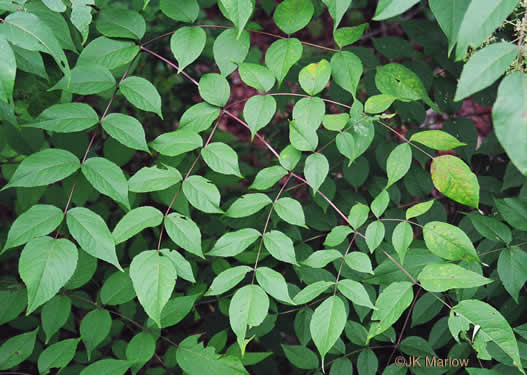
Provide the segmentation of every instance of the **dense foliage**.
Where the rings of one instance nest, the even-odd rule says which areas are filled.
[[[120,0],[0,0],[0,244],[0,374],[110,375],[129,374],[369,374],[524,374],[527,363],[527,252],[527,153],[526,0]]]

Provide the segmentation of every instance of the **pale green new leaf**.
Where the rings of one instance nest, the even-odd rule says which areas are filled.
[[[430,148],[437,150],[442,150],[444,151],[453,149],[461,146],[465,146],[467,144],[456,140],[458,139],[450,134],[440,130],[426,130],[415,133],[411,136],[410,141],[418,142]]]
[[[213,170],[218,173],[237,176],[243,178],[239,169],[238,156],[236,152],[231,147],[224,143],[220,142],[212,142],[202,149],[201,154],[207,165]]]
[[[324,360],[326,355],[340,337],[344,329],[348,317],[347,316],[344,303],[339,296],[331,296],[319,305],[315,310],[311,319],[310,326],[310,330],[312,338],[322,358],[322,366],[324,369]]]
[[[226,216],[233,218],[240,218],[250,216],[256,213],[265,207],[272,203],[272,201],[266,194],[260,193],[254,193],[250,194],[245,194],[233,202],[226,212]]]
[[[116,244],[118,244],[125,241],[139,233],[145,229],[151,227],[155,227],[161,224],[164,215],[156,208],[148,206],[134,208],[124,216],[120,220],[116,225],[113,231],[112,235]]]
[[[81,166],[83,174],[94,188],[101,193],[124,205],[128,209],[130,209],[130,205],[128,197],[128,183],[121,168],[106,158],[98,157],[94,157],[86,160]]]
[[[376,114],[381,113],[385,111],[392,105],[396,98],[390,95],[382,94],[371,96],[366,100],[364,109],[366,113],[372,114]]]
[[[235,267],[229,268],[223,271],[217,276],[214,279],[210,287],[205,296],[210,296],[219,295],[228,291],[231,289],[244,279],[248,272],[252,271],[252,268],[244,265],[240,265]]]
[[[251,228],[246,228],[227,233],[221,236],[216,242],[211,251],[206,254],[210,256],[229,257],[238,255],[242,252],[261,236],[261,233],[255,229]]]
[[[216,186],[210,181],[203,177],[195,175],[196,176],[191,176],[183,181],[182,187],[184,195],[192,206],[205,213],[223,213],[223,211],[219,208],[221,196]]]
[[[206,33],[202,28],[185,26],[178,29],[172,36],[170,40],[170,47],[172,52],[178,63],[178,73],[180,72],[196,60],[201,54],[205,46],[206,40]]]
[[[443,292],[450,289],[469,288],[477,287],[488,284],[494,281],[494,280],[486,278],[475,272],[451,263],[433,263],[425,266],[419,274],[417,278],[423,288],[430,292]]]
[[[323,120],[323,126],[327,129],[333,131],[339,131],[343,130],[348,123],[350,116],[346,113],[342,113],[338,114],[328,114],[324,115]]]
[[[2,253],[10,248],[22,245],[34,238],[44,236],[55,230],[62,221],[64,217],[63,211],[53,205],[38,204],[33,206],[19,216],[17,218],[13,223],[7,235],[7,239],[3,249],[0,253]]]
[[[447,260],[475,260],[479,261],[478,255],[469,237],[458,227],[447,223],[436,221],[431,221],[426,224],[423,229],[423,235],[427,248],[433,253]]]
[[[130,267],[130,276],[139,301],[150,318],[161,328],[161,312],[168,301],[171,295],[175,285],[177,275],[176,270],[171,260],[166,257],[162,256],[155,250],[147,250],[140,253],[133,258]]]
[[[201,243],[201,233],[199,228],[195,222],[190,218],[178,213],[172,213],[165,218],[165,227],[168,235],[177,245],[189,252],[203,258]]]
[[[431,200],[423,202],[414,205],[406,210],[406,220],[425,214],[431,208],[434,203],[434,200]]]
[[[135,118],[127,115],[116,113],[112,113],[105,117],[101,124],[105,131],[113,138],[125,146],[132,149],[144,151],[149,153],[150,152],[147,145],[145,133],[142,124]]]
[[[478,208],[479,204],[479,200],[480,186],[476,175],[472,172],[467,164],[459,158],[452,155],[441,155],[433,159],[430,169],[434,185],[439,191],[452,200],[471,207]]]
[[[66,220],[68,228],[73,238],[77,241],[81,248],[91,255],[114,265],[122,272],[122,269],[117,258],[113,237],[102,217],[86,208],[79,207],[68,210]]]
[[[32,154],[24,159],[19,165],[10,179],[8,184],[3,187],[0,191],[12,187],[31,187],[48,185],[58,181],[62,180],[76,172],[80,167],[80,161],[75,155],[68,151],[60,149],[46,149]]]
[[[27,243],[21,253],[18,268],[20,276],[27,288],[28,294],[28,304],[27,313],[29,314],[41,305],[53,297],[66,283],[74,273],[77,263],[78,256],[77,249],[73,243],[66,239],[54,239],[47,236],[34,239]]]

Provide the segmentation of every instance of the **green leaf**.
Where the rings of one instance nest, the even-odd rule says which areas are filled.
[[[378,218],[382,216],[388,206],[388,205],[390,201],[390,196],[387,190],[382,190],[372,202],[371,205],[371,210],[374,215]]]
[[[221,111],[218,107],[212,106],[205,102],[201,102],[192,106],[185,111],[181,117],[179,127],[179,129],[183,129],[192,131],[198,133],[207,130],[216,119],[218,118]]]
[[[112,324],[112,320],[109,312],[104,309],[95,309],[86,314],[82,320],[80,326],[80,336],[86,348],[88,360],[91,360],[91,355],[94,349],[109,335]]]
[[[449,321],[454,317],[454,314],[459,314],[459,318],[464,320],[466,324],[470,323],[479,327],[477,335],[481,335],[484,342],[492,341],[497,345],[508,355],[513,359],[514,366],[518,368],[520,372],[524,373],[519,353],[517,342],[512,329],[501,313],[491,306],[484,302],[476,300],[463,300],[451,310]]]
[[[162,120],[163,118],[161,110],[161,98],[155,86],[149,81],[141,77],[133,76],[129,76],[119,84],[119,90],[129,102],[137,108],[146,111],[156,113]]]
[[[19,165],[10,179],[8,184],[3,187],[0,191],[4,190],[11,187],[31,187],[48,185],[62,180],[76,172],[80,167],[80,161],[76,156],[68,151],[60,149],[46,149],[32,154],[24,159]]]
[[[260,193],[254,193],[252,194],[247,194],[243,195],[235,201],[232,204],[226,212],[226,216],[234,218],[240,218],[250,216],[254,214],[262,209],[268,205],[272,203],[272,201],[266,194]]]
[[[227,233],[221,236],[216,242],[211,251],[206,254],[209,256],[230,257],[235,256],[241,253],[253,243],[261,236],[261,233],[255,229],[251,228],[245,228],[236,231]]]
[[[59,81],[56,85],[49,89],[49,91],[56,90],[63,90],[70,93],[82,95],[89,95],[98,94],[111,89],[115,87],[116,83],[115,79],[111,72],[108,69],[101,65],[91,64],[93,65],[79,65],[71,70],[71,79],[67,75]]]
[[[412,160],[412,149],[408,143],[402,143],[393,149],[388,157],[387,162],[386,168],[387,170],[388,180],[386,188],[390,187],[393,184],[398,181],[406,175],[410,168]]]
[[[468,47],[479,47],[497,28],[503,24],[507,17],[511,14],[518,4],[518,0],[505,0],[498,2],[490,0],[476,2],[472,1],[465,12],[459,29],[456,52],[456,61],[463,59],[466,51]]]
[[[221,196],[216,186],[210,181],[200,176],[191,176],[183,181],[182,187],[184,195],[192,206],[205,213],[223,213],[223,211],[219,208]]]
[[[428,201],[419,203],[407,209],[406,214],[406,220],[422,215],[429,211],[430,209],[433,205],[435,200],[430,200]]]
[[[342,132],[337,135],[336,140],[336,144],[338,151],[349,159],[348,166],[354,161],[356,153],[355,148],[355,140],[353,137],[353,135],[348,132]]]
[[[495,199],[496,208],[505,221],[512,226],[512,227],[521,231],[527,231],[527,202],[518,198],[506,198],[502,199]]]
[[[170,47],[172,52],[178,63],[178,74],[197,59],[199,58],[205,46],[206,40],[206,32],[200,27],[194,27],[186,26],[178,29],[172,36],[170,40]]]
[[[352,361],[345,357],[340,357],[333,361],[332,362],[331,368],[330,375],[340,375],[353,374],[353,366]],[[389,374],[385,372],[383,375],[387,375]]]
[[[296,367],[300,369],[310,370],[318,368],[319,364],[319,360],[315,353],[308,348],[304,346],[300,345],[282,345],[281,346],[288,361]]]
[[[350,6],[353,0],[323,0],[324,4],[328,7],[328,11],[334,21],[334,25],[333,30],[335,31],[340,23],[343,17]]]
[[[0,61],[0,100],[1,100],[7,103],[12,102],[13,90],[15,81],[17,65],[15,55],[10,45],[4,36],[0,35],[0,53],[3,57]]]
[[[23,311],[26,307],[27,303],[27,293],[26,288],[22,287],[17,288],[12,288],[5,290],[0,290],[0,297],[4,303],[0,308],[0,323],[2,325],[11,321],[18,317]]]
[[[38,204],[33,206],[19,216],[17,218],[13,223],[7,235],[7,239],[2,251],[0,254],[10,248],[22,245],[34,238],[44,236],[55,230],[65,217],[61,209],[51,205]]]
[[[313,129],[300,122],[293,121],[289,121],[289,137],[291,144],[291,146],[295,148],[300,151],[315,151],[318,144],[318,137],[316,132],[317,131]]]
[[[258,284],[270,295],[274,298],[281,302],[287,302],[285,303],[295,304],[289,295],[287,284],[286,281],[282,275],[278,272],[270,268],[266,267],[258,267],[255,273]]]
[[[390,95],[380,94],[378,95],[370,96],[367,100],[365,104],[365,112],[371,114],[376,114],[381,113],[385,111],[392,105],[396,98]]]
[[[288,236],[281,232],[277,230],[272,230],[272,231],[265,233],[263,239],[265,247],[274,258],[281,261],[292,264],[297,264],[295,252],[292,240]]]
[[[232,148],[226,144],[221,142],[212,142],[202,149],[201,154],[207,165],[213,170],[218,173],[237,176],[243,178],[239,169],[238,160],[238,156]]]
[[[205,296],[211,296],[223,294],[231,289],[244,279],[246,274],[253,269],[245,265],[241,265],[223,270],[219,275],[215,277],[210,287]]]
[[[179,343],[176,353],[177,364],[182,368],[184,372],[190,375],[200,375],[210,373],[226,375],[247,375],[248,373],[243,366],[239,357],[221,355],[216,353],[214,348],[211,344],[206,349],[203,344],[197,342],[199,335],[189,336]]]
[[[430,148],[437,150],[450,150],[462,146],[466,146],[467,144],[459,141],[453,136],[443,131],[439,130],[427,130],[425,131],[421,131],[416,133],[411,136],[410,141],[417,142],[422,144]]]
[[[128,361],[122,360],[113,359],[103,359],[92,363],[86,367],[81,371],[80,375],[124,375],[130,367],[132,363]]]
[[[60,369],[66,367],[72,360],[77,349],[78,344],[80,340],[76,338],[59,341],[48,347],[39,355],[38,362],[38,369],[40,374],[48,373],[51,368],[58,368]]]
[[[475,260],[479,261],[478,255],[469,237],[460,229],[456,226],[447,223],[435,221],[431,221],[426,224],[423,229],[423,235],[427,248],[433,253],[447,260],[468,260],[466,261]]]
[[[46,109],[37,117],[36,122],[25,124],[24,127],[38,128],[55,132],[64,133],[77,132],[88,129],[99,122],[99,118],[96,112],[88,104],[82,103],[67,103],[65,104],[55,104]]]
[[[251,140],[253,140],[255,134],[271,122],[275,115],[277,106],[276,100],[271,96],[254,95],[246,103],[244,107],[243,114],[251,132]],[[273,81],[274,83],[274,76]]]
[[[66,283],[70,279],[74,272],[76,267],[78,258],[77,249],[71,241],[64,239],[56,239],[47,236],[34,239],[27,243],[21,253],[18,268],[19,273],[22,280],[26,286],[28,291],[28,303],[27,314],[31,313],[38,307],[53,297]]]
[[[366,120],[356,124],[351,128],[350,132],[353,136],[355,143],[355,152],[354,159],[358,158],[361,155],[368,149],[372,142],[375,134],[375,130],[372,121]]]
[[[303,52],[303,47],[300,41],[295,38],[288,38],[274,41],[267,50],[265,56],[265,65],[271,70],[278,82],[278,86],[281,86],[282,82],[293,65],[294,65],[301,59]]]
[[[340,131],[344,129],[348,122],[350,118],[348,114],[344,113],[340,113],[342,114],[328,114],[324,115],[323,120],[323,126],[327,129],[333,131]]]
[[[139,301],[150,318],[161,328],[161,312],[168,301],[173,291],[176,281],[177,274],[173,263],[166,257],[162,256],[155,250],[148,250],[140,253],[133,258],[130,267],[130,276]]]
[[[334,30],[334,39],[337,44],[340,48],[353,44],[361,38],[368,25],[366,22],[357,26],[349,27],[344,27]]]
[[[412,71],[401,64],[391,63],[378,68],[375,77],[376,86],[382,94],[389,95],[406,102],[419,100],[423,100],[427,104],[435,111],[439,113],[441,112],[437,106],[432,102],[420,78]]]
[[[51,55],[66,77],[70,77],[70,71],[68,61],[60,44],[52,30],[35,15],[28,12],[14,12],[5,17],[3,26],[0,30],[0,35],[3,35],[12,44],[26,50],[43,52]]]
[[[351,225],[354,229],[358,229],[365,223],[368,218],[368,215],[371,209],[366,205],[362,203],[356,203],[350,210],[348,217]]]
[[[101,302],[106,305],[120,305],[128,302],[135,298],[136,294],[128,272],[124,272],[116,271],[109,277],[105,281],[100,291]]]
[[[93,64],[100,65],[110,70],[112,70],[127,64],[131,62],[141,49],[133,41],[128,41],[111,39],[101,36],[90,42],[82,51],[77,61],[77,65],[89,65]]]
[[[13,44],[12,48],[15,54],[17,62],[17,69],[30,73],[37,75],[47,80],[49,80],[48,74],[47,74],[41,54],[37,51],[32,51],[20,48]]]
[[[167,249],[162,249],[161,252],[162,254],[170,259],[174,265],[178,276],[192,283],[196,282],[190,262],[185,259],[185,257],[175,250],[170,251]],[[162,323],[163,321],[163,313],[162,315]]]
[[[230,95],[230,87],[228,82],[222,75],[214,73],[209,73],[202,76],[199,82],[199,87],[198,87],[200,95],[205,101],[211,104],[219,107],[223,107],[228,102]]]
[[[326,291],[330,286],[334,285],[334,282],[326,281],[317,281],[313,283],[308,285],[294,296],[293,300],[295,304],[300,305],[305,304],[310,302]]]
[[[165,217],[165,227],[168,235],[177,245],[189,252],[203,258],[203,255],[201,243],[201,233],[199,228],[194,221],[188,217],[177,213],[173,213]]]
[[[413,299],[413,291],[411,282],[403,281],[405,282],[394,282],[387,286],[380,294],[377,299],[375,306],[378,310],[374,310],[371,319],[379,322],[373,322],[369,330],[368,337],[366,344],[368,344],[370,339],[388,330],[400,317],[403,313],[410,305]]]
[[[501,76],[505,73],[506,70],[516,58],[518,54],[518,49],[516,45],[508,42],[499,42],[487,46],[475,53],[463,67],[461,75],[454,100],[458,101],[468,97],[477,92],[482,90],[491,85]]]
[[[527,119],[525,115],[527,108],[527,92],[526,85],[527,79],[523,73],[519,72],[514,72],[503,79],[498,88],[497,98],[492,110],[492,118],[496,136],[514,165],[523,175],[527,175],[527,149],[524,141],[527,136]]]
[[[118,7],[107,7],[98,12],[98,16],[95,25],[98,31],[102,34],[108,37],[123,38],[128,38],[140,40],[144,36],[146,29],[146,24],[144,18],[137,12],[129,9]]]
[[[368,273],[373,274],[371,262],[370,258],[365,254],[361,252],[355,251],[345,256],[344,260],[347,266],[356,271],[364,273]]]
[[[316,97],[312,97],[308,98],[303,98],[296,103],[293,109],[293,118],[300,129],[308,129],[314,131],[318,129],[324,118],[325,112],[325,104],[320,98]]]
[[[519,247],[513,246],[509,248],[501,250],[498,261],[497,268],[498,273],[503,285],[507,291],[518,304],[519,293],[527,280],[527,254]]]
[[[154,150],[165,156],[175,156],[189,152],[203,146],[203,141],[199,134],[192,130],[185,128],[162,134],[149,144]]]
[[[483,236],[493,241],[502,241],[508,245],[512,240],[512,233],[508,226],[503,223],[492,217],[484,216],[478,214],[472,213],[468,215],[472,223],[477,231]]]
[[[314,8],[311,0],[285,0],[276,7],[273,17],[275,24],[286,34],[292,34],[304,28],[310,21],[314,13]]]
[[[309,185],[313,190],[315,194],[319,189],[322,184],[325,180],[329,172],[329,163],[326,157],[322,154],[318,153],[310,154],[306,159],[304,170],[304,175]]]
[[[400,222],[395,228],[392,234],[392,243],[394,248],[397,253],[402,264],[404,264],[404,259],[408,249],[414,238],[412,227],[408,222]]]
[[[365,233],[367,245],[371,253],[380,245],[384,238],[385,234],[385,228],[382,222],[377,220],[373,222],[368,225]]]
[[[91,12],[93,8],[89,5],[94,5],[94,0],[71,0],[71,7],[72,5],[70,19],[72,23],[77,29],[80,33],[82,37],[82,44],[86,43],[88,36],[89,32],[89,28],[92,22],[92,16]]]
[[[71,307],[72,303],[69,297],[60,295],[56,295],[43,305],[41,312],[41,325],[46,337],[45,344],[48,344],[53,335],[59,331],[66,323],[71,314]]]
[[[269,305],[269,299],[267,295],[260,286],[254,285],[246,285],[236,291],[230,303],[229,310],[229,319],[232,330],[236,334],[238,343],[240,347],[242,354],[245,352],[245,347],[248,342],[245,337],[248,328],[259,326],[264,320],[268,313]]]
[[[250,46],[250,37],[247,31],[242,30],[239,37],[234,29],[227,29],[220,34],[216,39],[213,45],[213,53],[214,59],[219,68],[222,76],[226,77],[236,70],[239,64],[243,63],[247,56]],[[229,0],[232,1],[239,1],[237,0]]]
[[[308,65],[301,70],[299,74],[299,82],[303,90],[310,95],[314,96],[321,92],[326,86],[331,76],[331,65],[327,60],[323,59],[317,63],[313,63]]]
[[[177,1],[169,0],[160,0],[160,8],[163,13],[167,16],[174,20],[183,22],[188,23],[193,23],[197,18],[199,14],[200,8],[197,0],[181,0]]]
[[[329,264],[337,259],[342,258],[342,254],[337,250],[327,249],[319,250],[314,252],[305,260],[301,262],[303,264],[309,267],[314,268],[322,268]]]
[[[471,207],[478,208],[479,204],[479,183],[477,177],[461,159],[452,155],[443,155],[434,158],[431,165],[431,173],[434,186],[442,193],[449,198],[457,202]]]
[[[457,0],[453,1],[435,0],[430,0],[429,5],[432,11],[442,30],[447,37],[449,46],[448,47],[448,56],[451,52],[458,39],[459,30],[465,14],[468,7],[472,0]]]
[[[128,181],[128,186],[130,191],[140,193],[159,191],[164,190],[178,183],[182,180],[182,177],[178,170],[169,166],[164,169],[154,166],[152,167],[143,167],[132,176]]]
[[[442,292],[450,289],[467,288],[477,287],[488,284],[494,281],[469,270],[454,264],[446,263],[433,263],[425,266],[419,274],[417,278],[424,289],[430,292]]]
[[[356,92],[360,78],[363,72],[363,66],[359,57],[352,53],[347,51],[341,51],[333,55],[331,59],[331,74],[336,84],[351,94],[355,97]]]
[[[379,21],[394,17],[404,12],[410,8],[414,5],[420,1],[418,0],[379,0],[375,13],[373,20]]]
[[[367,307],[371,309],[376,309],[372,303],[368,294],[366,290],[362,284],[356,281],[349,279],[343,279],[338,282],[337,287],[340,292],[354,304]]]
[[[98,157],[94,157],[86,160],[81,166],[83,174],[94,188],[101,193],[124,205],[128,210],[130,207],[128,196],[128,183],[121,168],[106,158]]]
[[[144,332],[138,332],[130,341],[126,347],[126,357],[128,361],[135,364],[134,368],[137,367],[141,367],[145,364],[154,356],[156,348],[156,340],[150,333]]]
[[[287,145],[280,153],[279,158],[280,165],[287,170],[292,171],[296,166],[302,157],[302,153],[297,149],[291,145]],[[291,126],[291,121],[290,124]],[[316,137],[316,132],[315,135]]]
[[[161,224],[164,215],[156,208],[148,206],[134,208],[124,216],[120,220],[116,225],[112,234],[115,244],[121,243],[136,235],[145,229],[151,227],[155,227]]]
[[[340,297],[336,296],[331,296],[319,305],[315,310],[311,319],[310,326],[310,330],[312,338],[322,358],[322,368],[324,368],[324,360],[326,355],[339,338],[343,331],[348,317],[346,311],[344,303]]]
[[[15,367],[27,359],[32,353],[35,345],[37,334],[39,329],[38,326],[35,330],[11,337],[2,343],[0,347],[0,370],[7,370]]]
[[[290,198],[281,198],[274,204],[274,209],[280,218],[290,224],[300,226],[306,228],[304,212],[301,204],[297,200]]]
[[[132,149],[144,151],[150,153],[146,142],[145,133],[142,124],[136,119],[130,116],[117,113],[112,113],[105,117],[101,124],[105,131],[113,138],[125,146]]]
[[[349,234],[353,233],[353,230],[348,226],[340,225],[335,227],[334,227],[327,236],[326,239],[323,244],[328,247],[337,246],[341,244],[348,236]]]
[[[242,32],[245,26],[250,18],[253,11],[255,5],[253,0],[220,0],[220,3],[223,7],[225,11],[224,13],[227,18],[232,21],[238,31],[237,35],[239,38]]]
[[[262,65],[251,63],[243,63],[238,66],[239,70],[240,77],[245,84],[258,90],[262,92],[267,92],[272,89],[275,83],[275,78],[272,72],[266,67]]]
[[[267,168],[261,169],[257,174],[253,182],[249,187],[249,189],[264,190],[268,189],[274,185],[283,177],[287,175],[288,171],[281,166],[273,166]]]
[[[79,244],[81,248],[91,255],[116,266],[121,272],[122,269],[117,258],[113,237],[104,220],[97,214],[85,208],[79,207],[68,210],[66,219],[68,228],[72,236]]]

